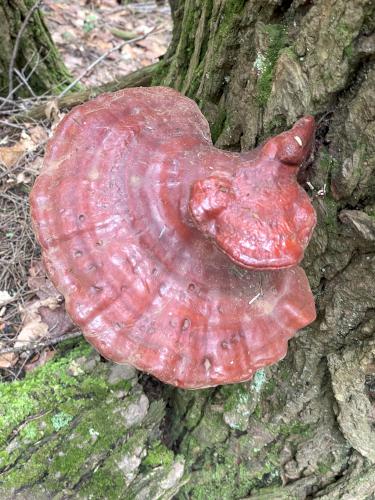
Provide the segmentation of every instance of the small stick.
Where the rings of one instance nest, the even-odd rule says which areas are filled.
[[[10,127],[20,129],[22,130],[26,127],[20,125],[9,122],[4,120],[0,120],[0,125],[7,127]]]
[[[33,97],[37,97],[34,92],[30,86],[28,82],[22,73],[15,68],[14,71],[14,72],[19,79],[26,87],[29,91],[30,93]]]
[[[132,39],[123,41],[119,43],[104,53],[98,58],[94,61],[70,84],[62,91],[58,97],[59,98],[63,97],[66,93],[72,89],[84,76],[111,53],[121,49],[125,44],[131,44],[144,39],[156,30],[156,26],[149,31],[145,34]]]
[[[35,11],[41,4],[42,0],[37,0],[35,4],[31,8],[25,18],[23,22],[17,35],[16,39],[11,58],[8,75],[9,84],[8,85],[8,96],[12,96],[13,92],[13,77],[15,62],[18,52],[20,42],[23,34],[31,17]]]
[[[0,355],[11,353],[18,353],[28,351],[35,351],[41,348],[51,346],[63,341],[76,338],[82,336],[82,331],[76,331],[69,334],[67,334],[42,342],[32,342],[23,346],[15,348],[16,347],[7,348],[0,350]]]

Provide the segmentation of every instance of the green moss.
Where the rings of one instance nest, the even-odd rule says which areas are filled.
[[[269,379],[265,384],[262,391],[263,391],[263,393],[267,398],[267,396],[271,396],[274,392],[276,388],[277,385],[275,380],[273,379]]]
[[[192,473],[190,481],[181,491],[177,498],[200,500],[215,500],[219,497],[225,500],[230,500],[234,498],[241,498],[248,495],[253,488],[279,483],[279,467],[268,460],[263,463],[259,464],[254,468],[250,467],[249,464],[239,462],[238,456],[230,450],[224,447],[217,447],[214,451],[206,450],[200,463],[200,469]]]
[[[280,51],[286,46],[287,40],[285,27],[279,24],[266,25],[264,30],[268,38],[268,48],[264,54],[259,54],[255,63],[259,73],[257,84],[257,99],[259,104],[263,107],[266,105],[271,92],[275,67]]]
[[[52,420],[52,425],[55,431],[57,431],[57,432],[68,425],[73,418],[73,416],[63,412],[60,412],[53,416],[51,420]]]
[[[189,408],[184,418],[184,424],[188,430],[195,428],[198,424],[202,417],[202,409],[209,399],[211,395],[211,390],[202,390],[193,394],[193,399],[189,398],[190,395],[187,395],[187,400],[189,400]]]
[[[215,412],[210,409],[206,409],[204,416],[197,427],[194,430],[192,435],[199,443],[201,448],[209,447],[215,444],[220,443],[225,441],[229,433],[228,428],[224,422],[221,414]]]
[[[217,35],[217,40],[225,42],[225,40],[228,36],[232,37],[237,35],[233,31],[233,23],[237,21],[236,16],[242,12],[246,0],[227,0],[224,4],[221,13],[221,22],[218,28]]]
[[[24,441],[27,442],[33,442],[43,438],[45,434],[45,431],[38,421],[31,421],[25,424],[21,429],[19,433],[20,438]]]
[[[344,54],[347,59],[352,60],[355,52],[354,49],[352,42],[351,44],[350,44],[344,48]]]
[[[340,44],[348,46],[352,41],[354,37],[353,27],[349,25],[345,22],[339,22],[335,27],[335,37],[338,41]]]
[[[326,195],[323,199],[322,203],[324,204],[324,222],[331,232],[334,231],[335,233],[338,229],[338,222],[337,215],[338,209],[336,201],[331,198],[330,196]]]
[[[262,410],[260,404],[257,404],[254,410],[253,414],[256,419],[260,420],[262,415]]]
[[[194,98],[195,97],[201,82],[202,77],[204,68],[204,61],[201,61],[201,62],[195,70],[193,76],[193,78],[190,84],[189,88],[187,92],[187,96]],[[197,105],[200,105],[199,101]]]
[[[319,474],[324,475],[331,471],[331,466],[327,464],[318,462],[317,467],[318,472],[319,470]]]
[[[35,485],[30,497],[37,497],[44,490],[52,497],[63,489],[70,492],[79,482],[81,491],[86,498],[123,498],[127,488],[125,473],[122,468],[135,463],[136,473],[142,460],[137,458],[147,447],[151,428],[159,423],[163,415],[163,407],[158,400],[152,403],[144,421],[141,401],[142,393],[137,386],[131,387],[127,379],[113,384],[108,383],[111,364],[100,362],[98,357],[86,343],[78,347],[64,356],[59,356],[44,366],[28,374],[24,380],[8,384],[0,384],[0,409],[2,446],[0,453],[0,496],[7,497],[12,492]],[[160,446],[152,449],[155,464],[158,454],[164,465],[173,462],[174,453]]]
[[[196,97],[195,93],[204,77],[205,92],[209,94],[211,99],[215,102],[222,93],[225,80],[226,71],[222,61],[226,61],[226,67],[231,64],[232,51],[236,49],[239,43],[238,36],[238,26],[241,21],[241,15],[245,4],[245,0],[228,0],[223,2],[221,8],[217,12],[219,18],[209,17],[210,23],[210,29],[207,29],[202,42],[201,52],[199,58],[199,71],[198,76],[188,90],[189,97]],[[193,47],[195,42],[194,37],[196,32],[195,28],[191,28],[191,33],[190,46]],[[210,48],[210,53],[215,55],[208,60],[204,57],[209,42]],[[224,123],[219,119],[214,131],[217,138],[220,134],[219,125]],[[209,13],[212,7],[212,2],[206,2],[206,12]],[[191,6],[186,10],[196,12],[201,10],[195,6]],[[190,30],[189,25],[184,23],[183,29],[184,33]],[[199,22],[196,19],[194,26]],[[204,4],[198,2],[198,5]],[[202,12],[198,12],[200,16]]]
[[[66,357],[57,359],[27,375],[24,380],[0,384],[0,446],[6,442],[10,433],[22,423],[30,416],[41,416],[55,407],[56,403],[73,398],[77,392],[78,386],[78,382],[76,378],[68,374],[67,369],[69,365],[75,358],[91,352],[91,348],[86,343],[82,343],[81,347],[73,351]],[[94,394],[97,390],[96,383],[92,379],[90,389]]]
[[[152,74],[151,86],[157,86],[163,84],[164,81],[168,73],[169,69],[169,64],[164,60],[162,60],[158,62],[158,63]]]
[[[223,397],[224,403],[224,411],[228,412],[235,410],[239,406],[246,405],[250,402],[252,398],[250,389],[248,384],[236,384],[224,386],[220,388],[220,392]]]
[[[292,422],[288,424],[284,424],[278,427],[277,432],[277,434],[279,434],[283,436],[289,436],[296,435],[300,436],[309,437],[312,435],[312,429],[310,425],[305,423],[302,423],[298,421],[294,422]]]
[[[278,373],[279,373],[281,378],[283,381],[287,381],[289,379],[290,375],[290,368],[281,362],[279,365],[279,369]]]
[[[172,451],[168,449],[165,445],[159,441],[154,443],[152,447],[149,450],[145,458],[142,463],[143,465],[151,467],[156,467],[161,465],[168,466],[172,464],[174,459],[174,455]]]
[[[120,471],[108,473],[108,471],[103,469],[97,470],[89,482],[80,489],[80,498],[93,498],[113,500],[117,500],[120,498],[124,498],[124,487],[126,489],[123,476]]]
[[[194,39],[201,12],[201,8],[190,8],[184,9],[184,17],[182,23],[182,31],[178,40],[178,44],[168,73],[165,78],[166,84],[174,87],[181,91],[182,89],[184,80],[189,67],[190,59],[194,45]]]

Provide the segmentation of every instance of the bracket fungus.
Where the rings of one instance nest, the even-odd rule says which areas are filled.
[[[252,152],[238,153],[219,150],[212,145],[208,123],[195,103],[168,87],[128,89],[104,95],[75,108],[62,120],[48,146],[42,171],[31,193],[32,218],[48,272],[53,282],[65,298],[67,310],[75,323],[81,327],[87,340],[105,357],[118,363],[129,363],[167,383],[184,388],[200,388],[249,380],[257,369],[280,360],[286,353],[288,338],[315,319],[315,307],[305,272],[298,266],[317,220],[307,195],[296,181],[297,169],[310,153],[314,135],[314,119],[308,116],[299,120],[292,129],[269,140]]]

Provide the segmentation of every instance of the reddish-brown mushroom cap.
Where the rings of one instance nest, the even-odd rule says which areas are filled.
[[[257,369],[281,359],[286,353],[288,338],[315,319],[314,301],[304,271],[298,266],[315,224],[315,214],[306,195],[295,179],[297,167],[309,155],[315,125],[311,116],[300,120],[293,129],[266,142],[264,146],[250,153],[230,153],[216,149],[211,142],[208,124],[193,101],[167,87],[129,89],[102,96],[76,108],[63,119],[48,147],[43,170],[31,193],[32,216],[47,268],[53,282],[65,297],[67,310],[92,345],[104,356],[116,362],[128,362],[165,382],[186,388],[198,388],[248,380]]]

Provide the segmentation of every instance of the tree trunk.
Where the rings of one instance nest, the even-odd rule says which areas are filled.
[[[197,391],[175,390],[142,374],[138,384],[123,382],[111,390],[110,363],[91,363],[89,354],[78,362],[52,361],[47,377],[36,372],[5,394],[0,411],[7,423],[2,435],[5,443],[0,453],[0,490],[2,497],[47,498],[113,498],[242,499],[372,499],[375,491],[375,341],[375,124],[374,9],[372,0],[265,1],[261,0],[173,0],[174,35],[167,57],[172,62],[162,66],[153,82],[174,86],[197,101],[208,120],[217,146],[235,150],[252,148],[268,136],[281,131],[305,113],[315,114],[318,124],[314,161],[300,174],[300,181],[310,194],[318,214],[318,225],[303,262],[316,299],[318,319],[290,342],[288,356],[280,363],[257,373],[252,382]],[[132,405],[136,415],[143,415],[131,425],[112,417]],[[151,401],[158,408],[166,406],[165,418],[146,409]],[[102,420],[107,411],[110,437],[105,438]],[[44,393],[38,393],[36,387],[44,387]],[[64,370],[56,369],[64,362]]]
[[[1,49],[0,56],[0,95],[7,97],[10,91],[14,90],[13,96],[30,96],[33,91],[36,95],[46,92],[57,93],[60,87],[70,79],[70,75],[61,60],[45,24],[41,12],[37,9],[33,10],[28,19],[28,14],[33,8],[36,0],[2,0],[0,4],[0,45]],[[19,44],[14,59],[14,50],[20,30]],[[11,84],[9,80],[9,70],[11,66],[12,71]],[[22,77],[16,74],[21,73]]]
[[[168,391],[169,419],[167,436],[174,451],[184,455],[191,474],[190,480],[181,490],[177,498],[282,498],[371,498],[375,491],[375,252],[375,69],[374,4],[370,0],[266,1],[185,0],[172,2],[175,30],[169,54],[174,60],[160,79],[196,100],[209,121],[216,145],[223,148],[247,150],[256,146],[267,137],[283,130],[304,114],[314,114],[318,124],[314,161],[300,174],[300,180],[312,198],[319,222],[303,263],[316,299],[318,319],[291,341],[286,359],[271,368],[259,372],[251,383],[196,392]]]

